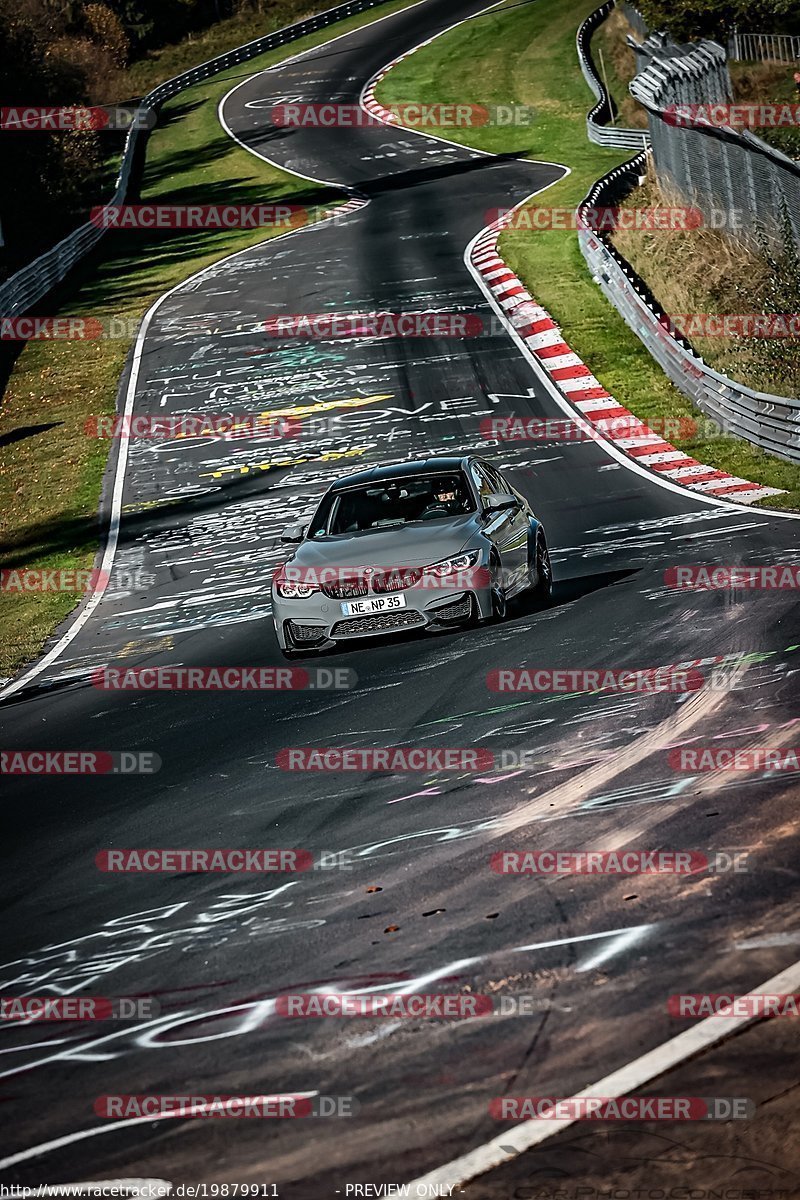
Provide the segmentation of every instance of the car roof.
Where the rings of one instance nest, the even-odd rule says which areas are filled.
[[[418,474],[461,471],[465,469],[472,456],[439,456],[374,466],[364,470],[341,478],[332,485],[330,490],[335,491],[363,483],[379,482],[395,478]]]

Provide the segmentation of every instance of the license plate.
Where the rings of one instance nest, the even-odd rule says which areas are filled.
[[[386,596],[342,602],[341,607],[343,615],[350,616],[368,615],[373,613],[406,608],[406,597],[402,594]]]

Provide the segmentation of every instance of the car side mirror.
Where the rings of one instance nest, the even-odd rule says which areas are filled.
[[[300,524],[295,524],[285,528],[280,536],[280,540],[282,544],[296,545],[302,542],[308,526]]]
[[[519,502],[517,498],[509,493],[492,493],[486,499],[484,503],[484,511],[487,513],[494,513],[510,509],[519,507]]]

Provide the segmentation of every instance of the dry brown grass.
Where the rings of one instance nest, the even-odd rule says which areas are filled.
[[[733,62],[729,64],[734,91],[734,99],[740,103],[765,104],[783,103],[796,104],[800,99],[800,94],[793,78],[795,67],[774,62]],[[754,128],[752,132],[791,157],[800,159],[800,129],[796,125],[773,128]]]
[[[767,297],[771,277],[769,267],[761,254],[747,248],[721,231],[704,227],[683,231],[657,232],[615,231],[613,243],[647,284],[667,314],[733,314],[770,312]],[[792,376],[781,372],[779,365],[770,372],[765,368],[752,339],[694,338],[691,342],[708,364],[753,388],[791,395],[795,387]],[[679,195],[660,186],[650,164],[646,183],[626,201],[624,207],[685,207],[685,201]]]
[[[617,124],[627,128],[647,128],[647,116],[645,110],[631,97],[628,86],[637,72],[636,53],[627,45],[626,37],[635,33],[619,9],[615,9],[594,35],[594,57],[599,70],[598,47],[602,51],[608,75],[608,85],[618,108]]]

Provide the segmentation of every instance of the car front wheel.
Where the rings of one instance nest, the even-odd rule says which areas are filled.
[[[552,601],[552,567],[549,552],[544,534],[540,529],[537,534],[535,554],[535,582],[532,582],[532,591],[535,598],[540,604],[547,605]]]

